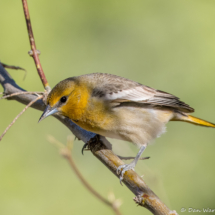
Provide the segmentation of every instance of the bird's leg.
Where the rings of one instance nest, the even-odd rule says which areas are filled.
[[[122,185],[123,176],[125,172],[132,169],[133,171],[135,167],[137,163],[137,162],[139,159],[144,150],[145,150],[146,146],[142,146],[139,151],[137,155],[133,161],[129,164],[125,164],[118,167],[116,172],[117,172],[118,175],[120,175],[120,182]]]

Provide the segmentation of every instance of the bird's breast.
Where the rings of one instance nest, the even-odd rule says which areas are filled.
[[[104,130],[110,130],[114,123],[115,116],[112,114],[111,109],[105,102],[98,99],[99,98],[90,97],[92,98],[88,99],[87,105],[75,109],[73,113],[73,117],[71,119],[77,124],[84,129],[95,133],[99,133],[99,134]]]

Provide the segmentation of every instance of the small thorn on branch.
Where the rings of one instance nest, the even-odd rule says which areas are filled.
[[[33,57],[33,51],[31,50],[27,53],[32,57]],[[42,53],[38,50],[36,50],[37,54],[40,55]]]

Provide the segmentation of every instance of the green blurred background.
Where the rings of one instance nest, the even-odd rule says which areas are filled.
[[[183,0],[166,1],[140,0],[129,1],[125,0],[90,0],[63,0],[59,1],[29,0],[30,13],[37,46],[41,53],[40,59],[49,82],[52,87],[60,81],[68,77],[95,72],[100,72],[116,74],[158,89],[169,92],[179,97],[197,110],[194,115],[210,121],[215,122],[215,27],[215,1]],[[15,124],[0,143],[0,215],[38,215],[114,214],[111,210],[94,198],[83,186],[71,170],[67,163],[59,154],[57,149],[47,141],[48,133],[64,143],[70,131],[52,117],[38,124],[41,112],[29,109]],[[215,131],[211,129],[178,122],[170,122],[167,127],[167,132],[145,151],[144,156],[151,156],[150,160],[144,161],[139,161],[136,170],[159,197],[172,209],[180,213],[181,208],[215,208],[215,173],[214,169]],[[11,70],[9,72],[19,85],[30,91],[42,91],[43,87],[37,74],[33,60],[26,54],[30,49],[21,1],[11,0],[3,0],[0,4],[0,23],[1,29],[0,58],[3,63],[24,67],[28,71],[27,78],[23,81],[24,72]],[[132,200],[134,196],[125,186],[121,186],[118,179],[89,152],[81,155],[82,142],[76,140],[72,154],[80,171],[92,186],[106,198],[109,192],[114,192],[115,196],[123,201],[121,208],[122,214],[150,214],[147,210],[136,206]],[[0,133],[25,106],[14,101],[0,100]],[[121,155],[134,155],[138,150],[129,143],[111,140],[114,146],[114,151]]]

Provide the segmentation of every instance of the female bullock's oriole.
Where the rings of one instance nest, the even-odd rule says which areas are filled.
[[[198,125],[209,127],[215,127],[215,125],[211,123],[189,115],[190,113],[195,112],[193,108],[181,101],[175,96],[165,92],[148,87],[136,82],[115,75],[99,73],[94,73],[66,79],[57,84],[49,94],[47,98],[47,106],[40,120],[52,114],[59,114],[69,118],[75,123],[84,129],[98,134],[107,137],[129,141],[140,147],[138,154],[132,162],[118,167],[117,171],[120,176],[120,182],[123,178],[123,176],[126,171],[134,168],[138,160],[148,144],[154,139],[158,137],[165,132],[165,126],[168,121],[183,121]]]

